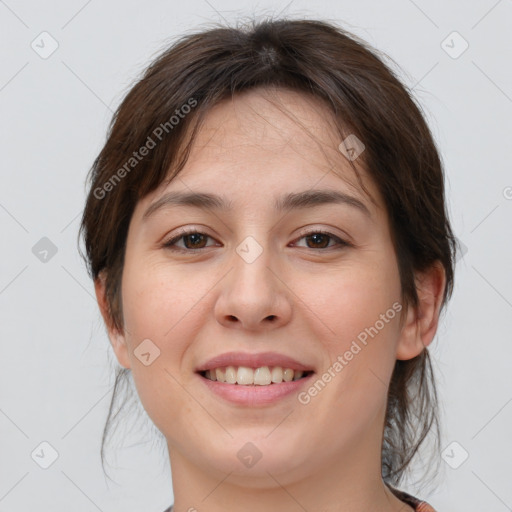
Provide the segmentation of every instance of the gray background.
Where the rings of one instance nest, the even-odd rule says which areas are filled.
[[[402,79],[411,86],[424,108],[445,162],[450,215],[456,235],[468,251],[457,264],[455,293],[431,348],[441,393],[444,453],[437,486],[420,492],[439,511],[512,511],[512,387],[511,383],[512,329],[512,175],[511,171],[512,97],[512,0],[450,1],[403,0],[389,1],[281,1],[189,0],[185,2],[143,1],[56,0],[49,2],[0,0],[0,110],[1,169],[0,210],[1,233],[0,302],[2,352],[0,370],[0,511],[161,511],[172,502],[170,468],[150,436],[126,423],[130,435],[110,470],[116,483],[104,478],[99,457],[100,440],[113,382],[113,356],[99,315],[92,286],[77,252],[77,231],[85,197],[84,176],[104,143],[106,128],[114,109],[150,60],[174,37],[210,21],[284,12],[293,17],[317,17],[336,21],[388,54],[403,68]],[[52,448],[59,456],[46,470],[40,466],[51,462]],[[49,57],[44,54],[56,40],[59,46]]]

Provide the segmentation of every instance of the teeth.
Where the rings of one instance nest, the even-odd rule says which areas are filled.
[[[280,367],[274,367],[272,370],[271,374],[271,378],[272,382],[277,383],[279,383],[283,381],[283,369]]]
[[[235,384],[237,380],[237,372],[235,367],[233,366],[229,366],[226,368],[225,377],[225,382],[232,384]]]
[[[271,383],[271,375],[269,367],[260,367],[262,368],[258,368],[252,372],[254,376],[254,384],[257,385],[270,385]]]
[[[252,368],[240,366],[241,367],[228,366],[228,367],[212,369],[205,372],[205,377],[211,380],[233,384],[244,385],[270,385],[273,383],[278,383],[294,381],[302,378],[305,372],[298,370],[295,371],[289,368],[275,367],[270,368],[267,366],[254,369]]]
[[[255,372],[253,370],[246,367],[241,366],[239,367],[238,367],[236,383],[243,385],[250,385],[254,383],[254,374]]]
[[[294,375],[294,371],[291,369],[285,369],[283,373],[283,380],[287,382],[292,381]]]

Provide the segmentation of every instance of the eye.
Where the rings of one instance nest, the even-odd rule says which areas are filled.
[[[208,238],[212,238],[207,235],[196,230],[184,230],[178,235],[163,244],[163,247],[168,248],[171,250],[180,251],[195,250],[200,249],[204,247],[204,241]],[[176,243],[182,239],[185,241],[185,248],[176,246]],[[187,242],[190,242],[189,246],[187,246]]]
[[[353,245],[331,233],[327,231],[317,229],[302,234],[298,240],[304,239],[312,241],[314,245],[313,247],[306,247],[313,249],[324,249],[329,247],[329,239],[337,241],[339,248],[346,246],[351,246]],[[324,244],[327,240],[327,246]],[[333,247],[332,244],[330,247]]]
[[[164,243],[162,247],[175,251],[188,252],[193,251],[197,251],[206,247],[205,243],[207,239],[212,237],[196,230],[191,229],[181,231],[181,233]],[[311,241],[315,246],[306,248],[320,250],[332,247],[334,246],[329,244],[329,239],[336,241],[339,248],[353,245],[327,231],[319,230],[313,230],[302,234],[297,240],[305,239]],[[177,243],[183,239],[184,246],[178,246]]]

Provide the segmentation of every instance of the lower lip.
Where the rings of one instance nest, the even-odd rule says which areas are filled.
[[[244,385],[232,384],[211,380],[199,374],[198,375],[201,380],[208,388],[208,389],[224,399],[237,405],[250,406],[254,406],[272,404],[283,398],[288,397],[297,392],[310,381],[314,374],[314,373],[297,380],[268,385]]]

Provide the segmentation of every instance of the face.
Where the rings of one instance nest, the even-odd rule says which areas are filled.
[[[283,484],[351,460],[366,464],[380,452],[381,435],[389,381],[397,358],[406,353],[400,325],[401,291],[397,263],[382,198],[356,158],[355,162],[375,203],[362,191],[346,157],[338,149],[340,141],[324,105],[295,92],[258,89],[240,95],[211,109],[194,145],[190,158],[178,176],[138,202],[129,228],[122,282],[124,333],[110,335],[119,362],[132,371],[142,405],[168,442],[171,459],[184,460],[209,473],[249,480],[256,486],[271,472]],[[269,373],[280,357],[289,357],[308,371],[299,380],[285,381],[293,374],[284,372],[285,382],[251,386],[208,380],[196,371],[211,359],[233,351],[251,356],[272,352],[277,359],[248,359],[256,367],[269,366]],[[169,192],[202,193],[219,196],[231,209],[218,208],[215,204],[183,204],[169,200]],[[331,192],[323,200],[282,203],[290,195],[321,190]],[[334,193],[352,197],[350,201],[324,201]],[[265,370],[258,370],[259,378],[269,378]],[[288,207],[276,210],[277,200]],[[290,360],[281,366],[295,366]]]

